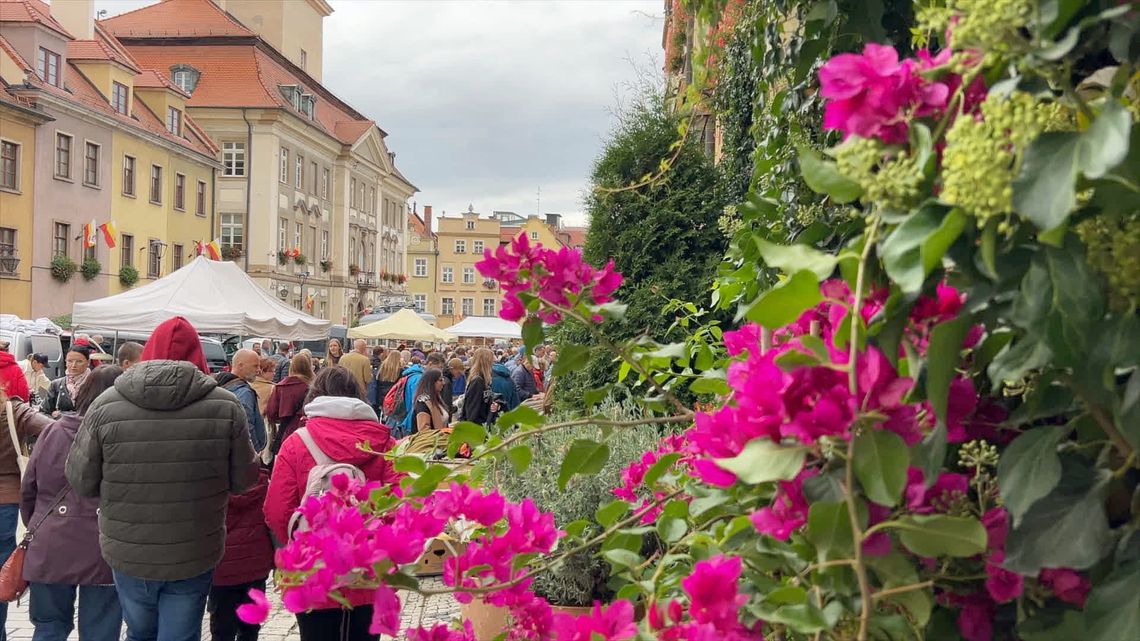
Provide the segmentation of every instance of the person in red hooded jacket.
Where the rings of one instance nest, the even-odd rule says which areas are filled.
[[[260,625],[244,623],[237,616],[236,611],[240,605],[251,602],[247,594],[251,588],[265,592],[268,577],[274,566],[274,549],[263,511],[269,480],[269,471],[263,468],[254,487],[241,494],[230,496],[226,517],[225,553],[215,570],[207,608],[210,615],[210,628],[213,641],[257,641]]]
[[[29,402],[31,396],[27,381],[20,366],[17,362],[13,354],[7,351],[0,351],[0,388],[9,398],[19,399],[25,403]]]
[[[317,447],[333,461],[352,464],[361,470],[368,480],[393,485],[399,482],[400,476],[384,456],[362,451],[357,445],[368,441],[376,452],[385,452],[396,444],[388,428],[380,423],[374,411],[363,399],[363,392],[356,377],[344,367],[331,365],[317,374],[309,391],[304,411],[307,418],[305,427]],[[300,434],[295,432],[284,440],[275,462],[265,503],[266,521],[278,541],[283,543],[289,540],[288,525],[292,514],[301,505],[309,472],[316,464]],[[379,636],[368,633],[372,616],[372,590],[347,590],[344,596],[354,608],[349,611],[330,598],[322,607],[297,615],[301,641],[311,641],[338,638],[342,641],[377,640]]]

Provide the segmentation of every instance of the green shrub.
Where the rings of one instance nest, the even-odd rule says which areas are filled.
[[[643,425],[614,432],[607,440],[598,426],[585,425],[579,427],[556,430],[529,440],[534,457],[529,468],[520,474],[508,464],[497,468],[491,473],[488,484],[497,487],[505,497],[516,501],[529,496],[541,510],[554,512],[557,525],[561,527],[580,519],[594,520],[594,515],[598,508],[614,500],[612,491],[620,482],[621,470],[653,448],[660,437],[655,426]],[[595,600],[605,602],[612,600],[614,593],[608,586],[609,564],[597,556],[598,549],[594,548],[571,556],[551,571],[541,573],[535,577],[535,591],[555,605],[578,606],[591,605]],[[566,451],[574,440],[582,438],[607,442],[610,449],[609,459],[599,474],[574,477],[563,491],[559,487],[558,480],[560,467]],[[607,400],[597,410],[613,420],[631,420],[641,415],[640,409],[633,403]],[[548,422],[555,422],[572,418],[567,416],[554,416]]]
[[[94,258],[86,258],[79,269],[85,280],[90,281],[100,274],[102,266],[100,262]]]
[[[136,268],[131,265],[126,265],[120,268],[119,279],[121,284],[127,287],[134,285],[139,280],[139,274]]]
[[[52,260],[50,266],[52,277],[63,283],[67,283],[78,269],[76,263],[66,256],[61,254],[55,256]]]

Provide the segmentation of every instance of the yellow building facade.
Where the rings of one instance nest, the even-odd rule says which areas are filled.
[[[0,89],[0,311],[26,318],[31,314],[31,283],[34,198],[34,181],[36,126],[51,118],[20,105]]]
[[[408,213],[407,276],[407,291],[418,312],[428,312],[436,315],[439,310],[437,284],[438,262],[438,247],[436,234],[431,229],[432,207],[426,206],[422,217],[416,212]]]
[[[437,316],[437,326],[443,328],[453,325],[468,316],[494,316],[498,315],[500,294],[497,282],[485,278],[478,274],[475,264],[481,260],[485,249],[495,249],[500,241],[500,222],[493,218],[482,218],[470,208],[458,217],[443,216],[438,219],[437,241],[439,250],[437,276],[438,308],[426,310]]]

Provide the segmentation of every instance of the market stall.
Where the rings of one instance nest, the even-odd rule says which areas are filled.
[[[73,328],[91,328],[106,332],[150,332],[163,321],[176,316],[185,317],[201,334],[229,334],[243,336],[269,336],[284,340],[327,340],[330,321],[318,319],[279,301],[261,287],[234,263],[229,261],[216,261],[200,256],[183,267],[151,283],[113,296],[74,304],[72,318]]]
[[[489,345],[496,342],[521,340],[521,326],[516,322],[507,321],[497,317],[484,317],[469,316],[446,330],[460,338],[461,343]]]
[[[424,321],[413,309],[402,309],[383,319],[366,325],[348,329],[348,338],[404,340],[443,343],[455,340],[455,334],[437,328]]]

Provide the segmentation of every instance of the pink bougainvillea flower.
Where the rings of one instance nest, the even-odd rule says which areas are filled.
[[[948,506],[958,497],[963,496],[967,493],[969,485],[969,479],[961,474],[946,472],[941,473],[935,483],[928,488],[925,484],[923,472],[919,468],[909,467],[907,483],[904,493],[908,507],[913,513],[926,514],[934,512],[946,512]]]
[[[885,531],[879,531],[866,538],[863,543],[863,554],[870,556],[885,556],[891,552],[892,546],[890,537]],[[869,518],[868,527],[872,526],[889,518],[891,513],[891,509],[869,501],[867,505]]]
[[[959,377],[952,380],[948,389],[946,422],[947,430],[947,442],[952,443],[960,443],[969,440],[969,436],[966,425],[968,420],[974,413],[978,404],[978,396],[972,381],[965,377]],[[933,416],[933,408],[930,408],[929,415]]]
[[[1091,586],[1090,582],[1082,575],[1074,570],[1067,568],[1046,568],[1041,571],[1038,577],[1039,581],[1053,592],[1058,599],[1077,606],[1083,609]]]
[[[1000,550],[992,551],[986,561],[986,575],[985,586],[988,593],[997,603],[1005,603],[1011,601],[1021,595],[1023,591],[1023,579],[1021,575],[1003,568],[1001,564],[1004,560],[1004,552]]]
[[[974,595],[964,603],[957,619],[957,625],[964,641],[993,641],[993,619],[996,612],[996,605],[989,599],[979,595]]]
[[[742,571],[742,560],[740,556],[728,557],[720,555],[696,563],[691,574],[681,581],[682,589],[690,596],[689,615],[698,623],[722,624],[726,622],[737,623],[739,607],[747,601],[747,596],[739,593],[737,583]]]
[[[1004,550],[1006,538],[1009,530],[1009,515],[1007,509],[1000,507],[990,508],[982,517],[981,521],[987,532],[987,549],[992,550]]]
[[[806,524],[809,506],[803,491],[803,483],[806,479],[818,475],[818,470],[814,468],[804,468],[793,480],[779,482],[777,491],[771,505],[754,512],[750,518],[756,530],[779,540],[787,540],[793,532]]]
[[[270,604],[264,592],[256,589],[252,589],[247,593],[252,602],[238,606],[236,613],[239,619],[245,623],[255,625],[263,624],[268,618],[270,610]]]
[[[399,633],[401,604],[398,596],[387,584],[382,584],[374,590],[373,599],[373,613],[369,630],[370,634],[381,634],[395,636]]]
[[[590,613],[581,615],[559,614],[554,615],[554,626],[553,640],[558,641],[592,641],[596,635],[608,641],[623,641],[637,636],[637,626],[635,622],[633,605],[627,600],[618,600],[603,608],[599,603],[595,603]]]
[[[469,620],[464,620],[462,630],[457,630],[444,623],[437,624],[430,629],[422,627],[411,628],[405,632],[407,641],[476,641],[472,625]]]

